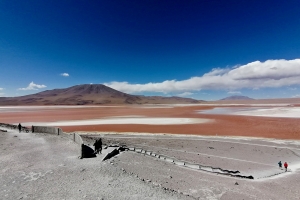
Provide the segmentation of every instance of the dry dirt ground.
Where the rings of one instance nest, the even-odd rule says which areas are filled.
[[[191,198],[173,191],[165,190],[163,188],[144,182],[136,177],[124,172],[118,166],[110,164],[110,161],[100,162],[107,152],[105,149],[97,158],[83,159],[79,159],[78,146],[72,140],[55,135],[36,133],[19,133],[10,129],[8,132],[0,132],[0,161],[1,165],[0,178],[0,199],[10,200],[25,199],[43,199],[47,200],[54,199],[68,199],[75,200],[88,199],[92,200],[99,199],[179,199],[191,199]]]
[[[187,163],[186,166],[179,166],[167,160],[147,155],[147,153],[139,153],[130,151],[126,151],[112,160],[113,163],[128,173],[131,173],[150,183],[162,185],[162,187],[177,191],[184,194],[191,196],[196,199],[300,199],[300,185],[299,181],[300,175],[300,141],[246,138],[242,137],[207,137],[160,134],[156,135],[150,134],[135,134],[131,133],[121,134],[103,134],[98,133],[98,135],[84,137],[86,142],[91,144],[94,138],[102,137],[104,144],[114,144],[125,145],[128,147],[133,147],[171,158]],[[247,176],[252,175],[255,179],[249,179],[232,177],[225,174],[218,174],[208,170],[209,167],[220,168],[224,170],[239,171],[238,175],[243,175]],[[288,171],[279,168],[277,164],[280,161],[289,163]],[[187,167],[192,164],[199,164],[208,167],[204,170]]]
[[[1,150],[0,159],[1,163],[0,196],[6,199],[217,199],[227,200],[232,199],[300,199],[300,186],[299,182],[300,174],[300,141],[259,139],[234,137],[207,137],[159,134],[107,134],[99,133],[92,135],[82,133],[85,143],[91,146],[95,138],[102,137],[104,145],[115,144],[138,148],[176,159],[185,162],[187,166],[178,166],[167,160],[131,151],[125,151],[110,160],[102,162],[102,158],[113,148],[103,149],[103,154],[99,154],[96,158],[78,159],[78,146],[72,140],[60,136],[37,133],[19,133],[10,129],[0,134],[0,142]],[[253,175],[254,179],[235,178],[225,174],[216,174],[209,170],[190,169],[188,165],[193,163],[221,169],[234,171],[238,170],[240,175]],[[279,168],[277,164],[278,160],[289,163],[288,173]]]

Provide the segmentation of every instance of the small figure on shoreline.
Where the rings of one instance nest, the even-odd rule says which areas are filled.
[[[20,123],[19,123],[18,127],[19,131],[20,134],[21,132],[22,127]]]
[[[286,161],[284,164],[285,170],[287,172],[288,165]]]
[[[280,160],[278,163],[280,169],[282,169],[282,162]]]
[[[92,145],[95,146],[95,153],[98,154],[99,154],[99,151],[101,155],[102,153],[102,142],[101,137],[100,139],[96,140],[94,144]]]

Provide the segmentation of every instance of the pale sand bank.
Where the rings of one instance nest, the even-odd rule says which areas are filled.
[[[300,107],[275,107],[271,108],[261,107],[256,108],[254,107],[222,107],[220,108],[215,108],[208,110],[203,111],[199,111],[199,113],[210,114],[214,114],[233,115],[254,116],[270,117],[289,118],[300,118]]]
[[[146,118],[127,117],[129,118],[123,117],[120,118],[114,117],[110,118],[97,119],[85,120],[72,120],[68,121],[46,122],[30,122],[24,123],[25,126],[29,126],[33,125],[38,126],[74,126],[91,125],[112,124],[136,124],[157,125],[164,125],[195,124],[212,122],[215,121],[210,119],[194,118]]]

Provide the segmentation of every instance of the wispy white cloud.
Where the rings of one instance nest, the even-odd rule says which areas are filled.
[[[5,95],[5,93],[0,93],[0,97],[4,97]]]
[[[187,92],[183,92],[183,93],[176,95],[179,96],[184,97],[189,96],[195,93]]]
[[[0,91],[4,90],[4,88],[0,88]]]
[[[288,88],[288,90],[292,90],[293,91],[298,89],[296,88]]]
[[[114,82],[104,83],[105,85],[121,91],[129,93],[152,92],[160,92],[164,93],[177,92],[183,92],[204,90],[228,90],[233,91],[245,88],[253,89],[266,88],[273,88],[285,86],[300,85],[300,59],[288,60],[280,59],[282,60],[268,60],[264,62],[257,61],[249,63],[245,65],[238,65],[231,68],[217,68],[201,76],[191,77],[190,79],[178,81],[176,80],[168,80],[157,83],[133,84],[126,82]]]
[[[61,73],[60,75],[65,77],[69,77],[69,74],[67,73]]]
[[[294,98],[300,98],[300,94],[296,94],[298,95],[291,96]]]
[[[241,92],[239,91],[231,91],[227,92],[227,94],[241,94]]]
[[[42,88],[46,88],[48,86],[44,85],[40,85],[36,84],[33,82],[32,82],[25,88],[20,88],[17,90],[37,90]]]

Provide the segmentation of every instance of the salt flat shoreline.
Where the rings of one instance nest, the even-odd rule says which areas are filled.
[[[192,163],[199,163],[206,166],[219,167],[226,170],[239,170],[242,175],[253,175],[256,179],[250,180],[226,176],[175,165],[166,161],[141,154],[132,152],[124,152],[106,162],[100,162],[107,150],[105,150],[95,158],[79,160],[72,150],[75,146],[71,141],[59,139],[59,136],[35,133],[19,133],[8,129],[9,132],[0,135],[1,139],[1,145],[8,151],[9,158],[2,152],[0,158],[3,162],[1,195],[11,199],[22,198],[26,199],[51,198],[70,196],[74,199],[94,199],[101,196],[107,199],[131,199],[150,198],[175,199],[187,199],[191,198],[202,199],[279,199],[284,198],[297,200],[300,186],[298,181],[300,177],[299,162],[300,148],[299,141],[236,137],[178,135],[168,134],[99,132],[95,135],[95,132],[79,132],[83,137],[87,136],[86,143],[92,147],[93,141],[100,136],[105,144],[121,144],[152,151]],[[285,172],[277,167],[278,158],[290,164],[289,171]],[[55,193],[44,193],[43,190],[54,191],[56,184],[65,184],[64,188],[70,188],[66,191],[60,189]],[[21,151],[24,159],[18,160],[13,168],[10,164]],[[12,180],[17,185],[18,191],[12,188]],[[33,194],[32,190],[36,184],[40,185]],[[65,179],[57,177],[67,177],[70,184],[66,183]],[[94,183],[101,186],[95,191]],[[127,192],[123,191],[127,187],[132,188]],[[34,156],[38,150],[40,156]],[[130,191],[135,191],[134,198]],[[11,181],[12,173],[16,174]],[[30,174],[38,178],[32,179]],[[115,192],[116,188],[123,192]],[[7,149],[11,143],[13,146]],[[17,171],[23,171],[18,175]],[[130,184],[126,183],[130,178]],[[287,185],[288,190],[283,186]],[[19,145],[14,145],[17,141]]]
[[[24,109],[9,109],[0,112],[0,121],[5,123],[16,124],[21,123],[30,126],[36,124],[45,123],[59,126],[63,124],[63,129],[68,132],[75,131],[137,132],[161,133],[161,132],[178,134],[231,136],[258,137],[282,139],[300,139],[300,131],[299,118],[290,118],[258,116],[235,115],[209,114],[199,113],[199,109],[203,111],[218,108],[215,106],[195,106],[185,106],[169,107],[162,109],[161,106],[149,109],[144,106],[120,106],[86,107],[66,108],[62,107],[56,108],[52,107],[49,109],[32,109],[28,108]],[[284,107],[284,109],[296,109],[299,107]],[[188,119],[194,123],[184,123],[188,121],[179,119]],[[280,109],[280,107],[270,107],[267,109]],[[207,123],[202,123],[200,119],[205,119]],[[181,121],[177,124],[171,120]],[[93,125],[84,125],[92,122]],[[143,116],[139,119],[135,116]]]

